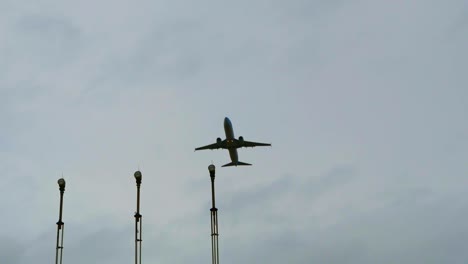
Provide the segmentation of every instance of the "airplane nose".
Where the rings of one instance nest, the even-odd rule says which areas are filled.
[[[231,123],[228,117],[225,117],[224,122],[225,126],[226,125]]]

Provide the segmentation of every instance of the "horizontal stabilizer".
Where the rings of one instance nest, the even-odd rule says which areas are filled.
[[[239,162],[234,162],[228,163],[222,166],[222,167],[235,166],[249,166],[253,164],[251,164],[242,162],[238,161]]]

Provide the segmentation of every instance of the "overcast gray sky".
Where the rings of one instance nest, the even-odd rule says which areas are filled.
[[[217,167],[217,205],[219,209],[220,253],[221,263],[468,263],[468,215],[468,89],[468,5],[466,1],[396,0],[325,1],[321,0],[261,1],[87,1],[0,1],[0,145],[1,197],[0,263],[53,263],[55,256],[55,236],[59,197],[57,179],[63,175],[67,182],[64,213],[65,231],[64,263],[133,263],[133,218],[136,188],[133,174],[139,167],[142,171],[143,263],[208,263],[210,259],[210,182],[207,167],[212,161]],[[235,134],[251,141],[272,142],[273,148],[240,149],[239,160],[254,164],[250,167],[220,168],[230,160],[226,150],[193,152],[193,148],[212,143],[223,134],[223,117],[231,118]]]

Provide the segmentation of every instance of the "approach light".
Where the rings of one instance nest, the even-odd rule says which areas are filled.
[[[208,166],[208,169],[210,173],[214,173],[215,171],[215,165],[212,164]]]
[[[58,186],[59,184],[60,189],[64,189],[66,184],[65,180],[62,178],[61,177],[58,181]]]
[[[142,177],[142,175],[140,171],[136,171],[134,174],[134,176],[137,181],[141,181]]]

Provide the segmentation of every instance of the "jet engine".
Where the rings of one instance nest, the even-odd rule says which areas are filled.
[[[221,146],[222,141],[221,138],[218,137],[216,140],[217,145],[220,146]]]
[[[241,135],[239,138],[239,142],[242,147],[244,144],[244,139]]]

